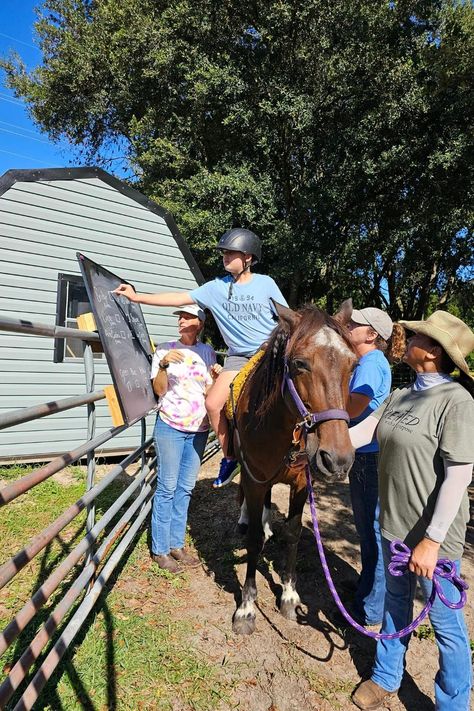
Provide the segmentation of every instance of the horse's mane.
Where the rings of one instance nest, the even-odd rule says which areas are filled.
[[[297,343],[300,345],[322,327],[327,326],[337,332],[349,348],[353,350],[352,344],[344,327],[340,325],[338,321],[320,309],[312,305],[305,305],[296,312],[302,316],[291,336],[287,326],[279,324],[273,331],[268,342],[265,355],[251,377],[251,385],[254,390],[257,405],[256,414],[261,417],[266,414],[280,394],[283,376],[284,361],[285,351],[290,359]]]

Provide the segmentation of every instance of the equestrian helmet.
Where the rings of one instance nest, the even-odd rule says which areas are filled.
[[[261,260],[261,242],[258,236],[252,231],[242,228],[233,228],[224,233],[215,248],[219,250],[226,250],[239,251],[253,256],[252,265]]]

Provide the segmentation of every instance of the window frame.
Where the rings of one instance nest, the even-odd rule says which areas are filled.
[[[57,326],[65,327],[67,314],[69,285],[72,284],[83,288],[84,292],[84,302],[88,302],[87,291],[82,276],[77,274],[58,272],[56,312],[56,318],[55,322]],[[77,362],[77,358],[66,355],[66,338],[54,338],[53,363],[60,363]],[[94,358],[102,358],[102,353],[94,353]]]

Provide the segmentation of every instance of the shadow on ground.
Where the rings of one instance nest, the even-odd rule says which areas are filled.
[[[360,678],[369,678],[375,651],[375,640],[362,635],[351,627],[338,610],[329,590],[319,558],[310,521],[305,508],[304,525],[298,549],[297,588],[302,604],[296,621],[302,633],[292,634],[291,642],[301,653],[317,662],[329,662],[336,650],[347,650]],[[212,489],[211,479],[200,479],[196,485],[189,514],[190,533],[209,575],[223,590],[234,598],[235,609],[241,600],[241,584],[239,578],[244,579],[246,558],[245,541],[239,536],[236,525],[239,513],[238,496],[238,483],[216,491]],[[357,582],[358,572],[352,562],[357,555],[357,536],[352,521],[348,488],[347,484],[329,484],[317,483],[316,498],[322,520],[321,532],[325,546],[327,561],[335,586],[345,604],[350,603],[350,595],[341,586],[342,581]],[[271,610],[259,604],[258,629],[265,623],[273,628],[284,642],[289,642],[286,632],[290,624],[279,615],[277,609],[281,595],[280,574],[284,566],[285,548],[281,533],[285,522],[286,506],[289,488],[277,484],[273,494],[272,513],[274,537],[266,543],[257,569],[264,578],[275,604]],[[398,697],[398,703],[408,710],[432,711],[434,705],[427,695],[420,690],[410,674],[406,673]],[[316,655],[309,645],[305,645],[306,637],[301,628],[309,628],[321,638]],[[338,553],[331,546],[337,542]],[[265,585],[260,581],[260,594]],[[295,637],[302,640],[295,643]]]

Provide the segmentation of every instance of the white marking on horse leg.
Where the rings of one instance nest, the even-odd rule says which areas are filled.
[[[294,606],[300,604],[300,599],[295,589],[294,584],[292,581],[283,584],[283,590],[281,598],[281,604],[285,603],[290,604]]]
[[[253,601],[247,601],[242,603],[235,613],[235,618],[239,619],[243,618],[254,617],[256,616],[256,609]]]
[[[271,509],[264,506],[262,513],[262,523],[264,534],[264,540],[266,543],[268,539],[273,536]]]
[[[246,502],[245,497],[242,504],[241,503],[240,512],[240,516],[238,522],[239,525],[248,525],[249,520],[247,503]]]

